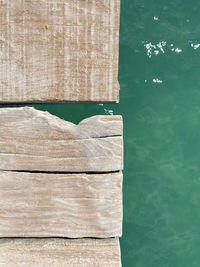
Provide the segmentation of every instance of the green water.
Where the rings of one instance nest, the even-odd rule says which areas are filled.
[[[64,104],[30,105],[39,109],[48,111],[64,119],[77,123],[84,118],[98,114],[122,114],[124,119],[125,162],[124,179],[124,228],[121,243],[123,267],[200,267],[200,44],[200,1],[176,0],[121,0],[120,63],[119,79],[121,87],[119,104],[100,105],[92,104]]]

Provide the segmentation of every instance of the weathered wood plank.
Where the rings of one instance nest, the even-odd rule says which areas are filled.
[[[106,174],[64,174],[9,172],[0,172],[0,237],[68,237],[72,238],[91,237],[105,238],[110,237],[121,236],[122,230],[122,173],[119,172]]]
[[[84,101],[117,102],[119,89],[118,84],[118,51],[119,29],[120,0],[47,0],[0,0],[0,55],[1,59],[0,70],[0,102],[69,102]]]
[[[121,116],[95,116],[82,121],[77,125],[67,122],[45,112],[26,107],[27,108],[4,108],[0,109],[0,170],[16,170],[58,172],[106,172],[123,170],[123,155],[122,120]]]
[[[3,267],[19,267],[17,266],[42,267],[50,266],[57,267],[121,267],[120,250],[118,239],[77,239],[73,240],[67,239],[0,239],[0,266]]]

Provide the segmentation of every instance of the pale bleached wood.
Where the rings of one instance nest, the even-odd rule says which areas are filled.
[[[119,90],[118,81],[118,52],[120,0],[27,0],[0,0],[0,56],[1,60],[0,69],[0,102],[48,102],[73,101],[118,102],[118,94]]]
[[[123,170],[123,155],[122,120],[121,116],[95,116],[84,120],[77,125],[60,119],[46,112],[39,111],[32,108],[24,107],[26,108],[4,108],[0,109],[0,170],[16,170],[58,172],[106,172]]]
[[[121,267],[120,250],[119,242],[117,238],[115,239],[77,239],[73,240],[67,239],[0,239],[0,267],[45,267],[49,266],[56,267]]]
[[[68,237],[72,238],[91,237],[105,238],[110,237],[121,236],[122,228],[122,173],[98,174],[64,174],[9,172],[0,172],[0,237]]]

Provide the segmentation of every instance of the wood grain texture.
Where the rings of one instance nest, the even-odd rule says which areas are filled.
[[[118,171],[123,169],[123,140],[122,133],[123,129],[121,116],[95,116],[84,120],[77,125],[60,119],[46,112],[39,111],[32,108],[24,107],[26,108],[4,108],[0,109],[0,170],[40,171],[53,172],[103,172]]]
[[[0,69],[0,102],[70,102],[83,101],[89,102],[93,101],[98,102],[118,102],[118,95],[119,91],[118,80],[118,51],[120,0],[33,0],[0,0],[0,56],[1,60]]]
[[[121,236],[122,230],[122,173],[98,174],[62,174],[9,172],[0,172],[0,237],[68,237],[72,238],[93,237],[103,238]]]
[[[74,240],[64,239],[0,239],[0,267],[28,267],[45,267],[49,266],[56,267],[121,267],[120,250],[118,239],[78,239]]]

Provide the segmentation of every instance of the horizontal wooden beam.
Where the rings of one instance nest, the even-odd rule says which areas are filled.
[[[55,239],[0,239],[0,267],[14,267],[18,266],[41,267],[51,266],[56,267],[81,267],[85,266],[90,267],[121,267],[120,250],[119,243],[118,239],[77,239],[73,240],[67,239]]]
[[[122,232],[122,173],[98,174],[55,174],[12,172],[0,172],[0,237],[68,237],[72,238],[91,237],[98,237],[102,238],[120,236]]]
[[[95,116],[84,120],[77,125],[65,121],[46,112],[39,111],[32,108],[24,107],[26,108],[4,108],[0,109],[0,170],[7,170],[57,172],[104,172],[119,171],[123,169],[123,139],[122,135],[123,129],[121,116]]]
[[[0,55],[1,59],[0,70],[0,102],[4,103],[15,102],[79,102],[118,102],[119,85],[118,84],[118,60],[119,32],[120,0],[76,0],[78,1],[70,0],[30,0],[26,1],[22,0],[7,0],[5,1],[0,1]]]

